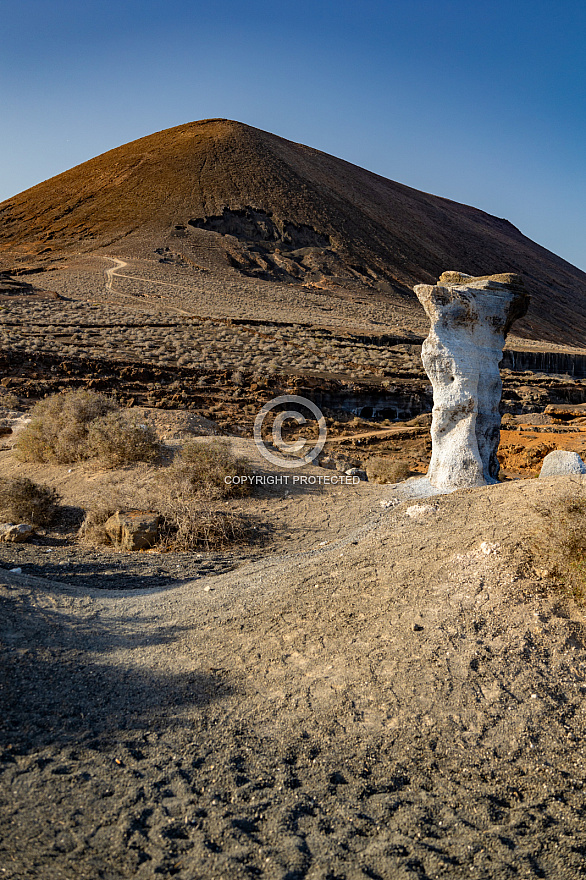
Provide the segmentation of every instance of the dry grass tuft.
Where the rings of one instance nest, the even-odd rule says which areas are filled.
[[[568,495],[547,506],[539,506],[538,511],[544,520],[544,526],[535,542],[535,546],[540,564],[569,589],[574,598],[582,603],[586,601],[586,496],[572,496]]]
[[[197,548],[208,550],[218,549],[248,539],[251,533],[251,526],[246,517],[237,512],[224,510],[204,499],[175,494],[174,496],[165,498],[161,509],[164,519],[161,542],[167,549],[178,550],[187,550]]]
[[[383,456],[375,456],[366,462],[366,471],[369,481],[376,482],[382,484],[392,484],[400,482],[410,477],[411,471],[409,464],[404,461]]]
[[[0,479],[0,508],[2,515],[9,521],[17,523],[26,522],[34,526],[49,525],[53,520],[58,510],[60,497],[55,489],[45,485],[37,484],[25,477]]]

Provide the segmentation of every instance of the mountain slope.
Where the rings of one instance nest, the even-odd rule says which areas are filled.
[[[473,208],[411,189],[324,153],[236,122],[219,119],[190,123],[146,137],[105,153],[0,204],[0,256],[5,267],[17,253],[45,263],[70,252],[90,252],[116,243],[117,254],[139,239],[153,250],[173,236],[185,247],[212,239],[225,253],[225,264],[245,275],[296,284],[326,280],[383,296],[413,298],[413,309],[419,309],[411,290],[415,283],[434,281],[446,268],[477,275],[508,271],[522,273],[533,299],[528,317],[515,328],[530,336],[578,344],[586,341],[586,274],[528,239],[510,223]]]

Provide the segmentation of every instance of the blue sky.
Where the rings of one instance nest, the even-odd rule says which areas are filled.
[[[477,4],[470,0],[392,0],[385,2],[243,0],[127,0],[77,0],[0,0],[0,122],[0,201],[106,150],[156,131],[200,118],[223,117],[235,119],[333,154],[407,185],[469,204],[511,221],[530,237],[586,271],[586,5],[581,2],[523,0]]]

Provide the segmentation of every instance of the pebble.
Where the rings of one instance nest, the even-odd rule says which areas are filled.
[[[429,505],[420,504],[416,504],[411,506],[405,510],[405,514],[409,517],[417,519],[422,517],[430,513],[436,513],[435,509]]]

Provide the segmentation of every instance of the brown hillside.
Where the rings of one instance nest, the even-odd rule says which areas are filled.
[[[509,271],[522,273],[533,298],[529,314],[515,329],[530,337],[583,345],[586,339],[586,274],[529,240],[507,221],[449,200],[420,192],[326,154],[236,122],[218,119],[191,123],[148,136],[108,152],[13,197],[0,205],[0,261],[6,269],[24,257],[38,266],[72,253],[88,253],[115,244],[118,255],[140,246],[152,252],[173,238],[180,240],[183,252],[209,241],[225,253],[223,265],[246,276],[294,284],[324,281],[392,300],[412,298],[414,311],[420,308],[411,291],[415,283],[434,281],[447,268],[478,275]]]

